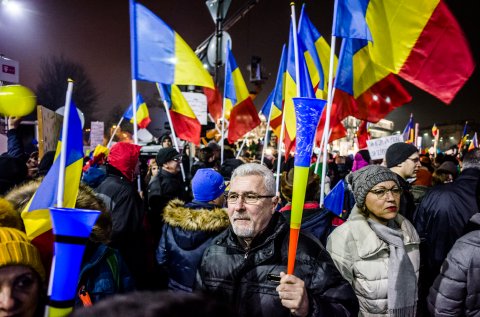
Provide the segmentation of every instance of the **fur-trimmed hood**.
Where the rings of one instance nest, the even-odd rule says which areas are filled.
[[[222,231],[230,225],[229,219],[226,210],[221,208],[205,209],[207,208],[195,209],[186,207],[184,202],[178,199],[174,199],[168,203],[164,210],[163,216],[165,223],[173,227],[179,227],[185,230],[194,231]]]

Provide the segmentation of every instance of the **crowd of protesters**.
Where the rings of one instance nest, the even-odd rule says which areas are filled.
[[[326,188],[333,188],[339,181],[346,184],[343,211],[340,217],[319,204],[320,188],[319,164],[313,162],[309,172],[294,274],[286,274],[294,173],[293,157],[277,157],[276,139],[272,137],[261,161],[261,141],[242,148],[241,153],[232,145],[225,144],[222,163],[220,152],[222,147],[215,141],[196,149],[193,165],[186,153],[173,148],[170,136],[161,137],[161,148],[154,157],[141,158],[141,146],[121,141],[108,149],[100,147],[86,158],[76,206],[102,211],[87,242],[76,293],[89,296],[94,305],[87,308],[82,296],[76,296],[74,316],[250,316],[480,316],[480,149],[474,149],[461,155],[423,154],[410,143],[395,143],[389,147],[383,161],[372,161],[366,148],[351,156],[328,155]],[[17,131],[19,119],[9,118],[8,151],[0,156],[0,316],[41,316],[47,300],[46,291],[52,256],[27,238],[21,214],[54,161],[54,152],[48,152],[39,159],[38,152],[26,150]],[[280,186],[277,193],[275,176],[278,161],[281,165]]]

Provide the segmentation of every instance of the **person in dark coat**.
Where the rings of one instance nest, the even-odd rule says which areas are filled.
[[[212,245],[205,250],[197,275],[196,288],[217,297],[219,301],[227,303],[236,310],[239,316],[357,316],[359,307],[357,299],[352,288],[337,270],[330,256],[317,240],[308,235],[300,233],[296,259],[295,274],[286,274],[289,238],[289,226],[283,216],[274,210],[279,200],[275,193],[275,180],[272,172],[265,166],[254,163],[240,165],[233,173],[227,198],[230,226],[212,241]]]
[[[229,222],[226,210],[222,209],[224,198],[223,194],[225,189],[224,179],[219,173],[210,168],[206,168],[198,170],[192,181],[193,201],[187,204],[177,199],[170,201],[164,210],[163,216],[165,223],[156,256],[158,264],[164,268],[168,275],[168,289],[176,291],[191,292],[195,282],[196,271],[204,250],[208,247],[215,236],[228,227]]]
[[[421,166],[418,149],[412,144],[399,142],[390,145],[385,154],[385,159],[386,167],[390,169],[393,172],[397,174],[398,181],[403,192],[401,197],[400,206],[400,211],[399,213],[413,223],[413,219],[416,207],[411,185],[407,180],[416,178],[416,174]]]
[[[137,190],[136,181],[136,176],[138,169],[140,150],[140,146],[134,144],[119,142],[112,146],[107,159],[107,175],[103,182],[95,189],[97,196],[101,198],[110,212],[112,217],[112,233],[110,246],[119,250],[134,278],[139,289],[143,288],[147,282],[145,271],[146,264],[145,233],[143,225],[144,213],[142,200]]]
[[[180,171],[181,155],[173,148],[161,148],[157,154],[156,161],[160,171],[151,180],[148,186],[148,208],[147,217],[151,230],[153,238],[153,244],[156,248],[159,242],[163,224],[162,213],[168,202],[176,198],[186,202],[190,201],[186,185],[183,181]]]
[[[476,213],[471,218],[469,224],[477,230],[470,232],[458,239],[448,254],[446,259],[442,265],[440,273],[435,280],[427,299],[428,304],[428,308],[432,316],[478,316],[480,312],[480,214]]]
[[[480,149],[477,148],[467,153],[464,158],[462,164],[462,171],[456,180],[451,183],[438,185],[433,188],[425,195],[416,212],[414,220],[414,224],[421,240],[421,257],[420,288],[421,294],[424,298],[428,295],[428,290],[436,277],[440,273],[440,268],[448,253],[458,238],[463,235],[465,227],[471,217],[480,211],[476,199],[476,189],[480,180]]]
[[[0,195],[4,195],[11,189],[15,186],[23,182],[27,179],[27,167],[22,159],[16,157],[12,157],[7,154],[2,154],[0,157]]]

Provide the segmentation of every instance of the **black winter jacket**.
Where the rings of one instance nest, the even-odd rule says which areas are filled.
[[[220,300],[230,304],[237,311],[239,316],[273,316],[277,317],[290,316],[290,311],[282,305],[276,289],[278,282],[273,281],[271,277],[286,271],[288,252],[289,229],[285,219],[281,214],[275,213],[265,231],[251,241],[250,250],[245,250],[230,226],[228,229],[214,239],[211,246],[205,250],[197,276],[197,287],[215,296]],[[301,233],[299,238],[295,270],[295,275],[305,282],[310,303],[309,316],[356,316],[358,312],[358,302],[353,290],[347,281],[340,275],[328,253],[315,238]]]
[[[428,297],[428,307],[432,316],[480,316],[480,214],[476,213],[469,222],[476,225],[477,229],[461,237],[455,244],[448,254],[447,258],[441,268],[441,272],[430,289],[430,293]]]
[[[191,292],[195,282],[195,278],[197,269],[204,251],[211,243],[212,239],[229,226],[230,222],[226,211],[211,204],[194,201],[186,205],[181,201],[176,199],[169,202],[165,208],[163,216],[165,223],[156,255],[157,261],[168,273],[168,288],[172,290]]]
[[[146,264],[145,233],[143,225],[144,214],[142,201],[134,184],[130,182],[117,170],[111,166],[107,166],[107,176],[103,182],[95,189],[98,197],[102,199],[112,215],[112,233],[110,246],[119,250],[128,267],[135,279],[137,285],[141,288],[146,281],[144,276]]]
[[[151,228],[155,246],[157,246],[162,232],[163,220],[162,214],[169,201],[177,198],[183,201],[188,201],[190,200],[180,173],[178,174],[172,174],[160,168],[159,172],[150,182],[148,186],[148,207],[147,216],[148,222]]]
[[[430,287],[433,281],[440,271],[440,268],[448,253],[458,238],[462,236],[466,225],[469,220],[474,214],[479,212],[476,200],[476,191],[477,185],[480,179],[480,170],[471,168],[462,171],[459,177],[452,183],[438,185],[434,187],[425,195],[416,212],[414,219],[414,225],[421,239],[421,259],[422,266],[421,271],[426,275],[422,278],[426,287]]]

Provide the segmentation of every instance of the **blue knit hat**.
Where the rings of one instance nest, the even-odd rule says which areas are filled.
[[[193,178],[191,183],[194,199],[198,201],[204,202],[208,202],[213,200],[217,198],[222,194],[223,194],[226,187],[224,180],[220,173],[211,168],[204,168],[198,170]]]

